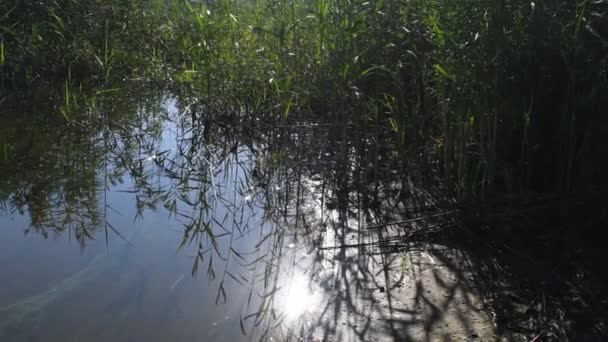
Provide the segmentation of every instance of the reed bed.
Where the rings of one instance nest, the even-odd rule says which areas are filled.
[[[523,192],[527,191],[566,192],[604,188],[607,159],[605,138],[608,122],[601,112],[608,103],[604,95],[608,89],[606,27],[608,5],[603,1],[505,1],[389,0],[362,1],[342,0],[289,1],[281,0],[153,1],[82,1],[67,0],[38,2],[4,1],[0,5],[0,67],[3,89],[22,89],[36,82],[56,80],[65,87],[65,107],[71,107],[69,89],[85,83],[110,83],[125,79],[142,79],[168,82],[173,90],[189,94],[211,111],[251,116],[273,125],[301,123],[336,123],[357,125],[372,132],[390,132],[395,154],[406,164],[418,163],[436,171],[440,179],[460,198],[483,198],[487,192]]]

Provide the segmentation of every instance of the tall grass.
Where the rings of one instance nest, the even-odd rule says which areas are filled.
[[[419,163],[436,168],[440,177],[461,197],[480,196],[489,191],[568,191],[605,186],[607,119],[600,113],[607,101],[603,95],[608,89],[606,3],[586,0],[561,1],[401,0],[327,0],[157,1],[150,3],[135,0],[102,2],[64,0],[42,4],[7,0],[0,5],[0,39],[3,43],[2,65],[30,78],[47,73],[65,74],[69,65],[76,80],[92,75],[100,80],[169,75],[174,83],[201,101],[209,113],[217,111],[256,116],[263,120],[354,123],[378,134],[391,134],[399,158],[407,165]]]
[[[21,1],[1,1],[0,6],[0,39],[2,43],[3,59],[2,65],[4,69],[13,71],[17,74],[15,88],[37,78],[48,80],[65,77],[69,65],[74,75],[84,79],[120,79],[130,76],[133,70],[148,71],[151,57],[148,51],[160,45],[163,37],[161,28],[157,26],[163,1],[97,1],[58,0],[41,2]]]
[[[460,169],[463,159],[468,167],[452,174],[458,178],[471,180],[463,183],[463,190],[497,186],[514,191],[526,189],[569,191],[579,187],[602,182],[596,158],[605,158],[590,150],[605,129],[606,122],[598,109],[606,100],[596,95],[606,90],[606,44],[597,31],[605,20],[599,13],[606,10],[605,5],[582,1],[535,2],[506,1],[487,6],[482,2],[453,2],[440,3],[444,11],[437,12],[445,43],[437,52],[438,61],[454,75],[454,81],[449,81],[444,96],[453,102],[448,111],[450,126],[444,129],[451,162],[446,166]],[[478,156],[473,158],[467,150],[467,145]]]

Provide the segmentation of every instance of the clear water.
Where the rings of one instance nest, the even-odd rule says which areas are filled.
[[[0,341],[234,341],[285,336],[295,324],[309,313],[321,296],[310,288],[308,268],[312,245],[300,232],[303,224],[296,212],[306,198],[300,176],[296,186],[290,181],[298,171],[281,163],[290,148],[268,146],[268,135],[280,138],[280,133],[251,134],[238,127],[207,120],[193,119],[192,112],[203,113],[205,108],[192,109],[178,99],[160,92],[135,94],[118,92],[109,96],[101,96],[80,106],[69,124],[57,111],[60,102],[6,101],[0,113]]]

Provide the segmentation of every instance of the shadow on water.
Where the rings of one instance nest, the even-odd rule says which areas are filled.
[[[268,124],[238,112],[221,113],[181,96],[148,87],[133,86],[81,95],[83,101],[67,122],[58,112],[62,99],[35,103],[10,99],[3,104],[0,166],[1,244],[6,253],[0,260],[3,265],[20,264],[2,271],[3,287],[0,296],[0,336],[3,341],[88,339],[131,341],[191,340],[210,337],[216,340],[433,340],[457,335],[468,339],[493,338],[493,324],[483,302],[483,290],[477,280],[477,262],[444,238],[460,228],[450,202],[438,195],[442,189],[419,186],[433,180],[433,174],[398,160],[387,134],[374,127],[346,125]]]
[[[484,339],[493,338],[493,324],[485,309],[480,286],[476,279],[477,262],[452,244],[446,244],[445,238],[460,227],[456,220],[456,210],[445,209],[450,203],[414,184],[415,169],[397,162],[391,152],[390,141],[385,141],[381,132],[350,126],[335,126],[327,129],[316,127],[288,129],[287,137],[295,143],[278,145],[287,147],[288,164],[297,165],[288,179],[296,194],[296,202],[292,211],[299,226],[295,238],[308,247],[299,254],[308,258],[293,258],[291,266],[304,271],[310,285],[307,291],[318,294],[318,298],[308,298],[316,306],[295,325],[289,327],[287,336],[312,340],[432,340],[449,338]],[[433,177],[426,173],[420,180]]]

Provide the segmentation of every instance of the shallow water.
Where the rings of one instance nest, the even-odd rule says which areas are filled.
[[[221,110],[185,95],[132,84],[101,90],[73,90],[74,99],[69,106],[57,89],[34,89],[20,97],[1,97],[0,124],[0,341],[388,341],[453,339],[466,340],[475,335],[492,341],[494,326],[472,277],[478,263],[456,247],[433,245],[411,236],[455,229],[449,214],[440,208],[435,196],[412,180],[417,166],[406,164],[396,152],[394,141],[377,127],[274,120],[267,115]]]
[[[195,120],[191,110],[174,97],[158,91],[139,95],[127,94],[101,98],[80,107],[70,123],[55,112],[57,105],[16,101],[2,108],[0,172],[0,341],[186,341],[201,340],[234,341],[285,336],[291,324],[313,309],[317,295],[310,290],[306,267],[312,247],[297,236],[298,217],[293,208],[294,198],[303,198],[302,190],[288,185],[292,169],[279,170],[277,158],[281,151],[262,154],[257,151],[268,148],[263,140],[243,139],[239,128],[221,128],[211,121]]]

